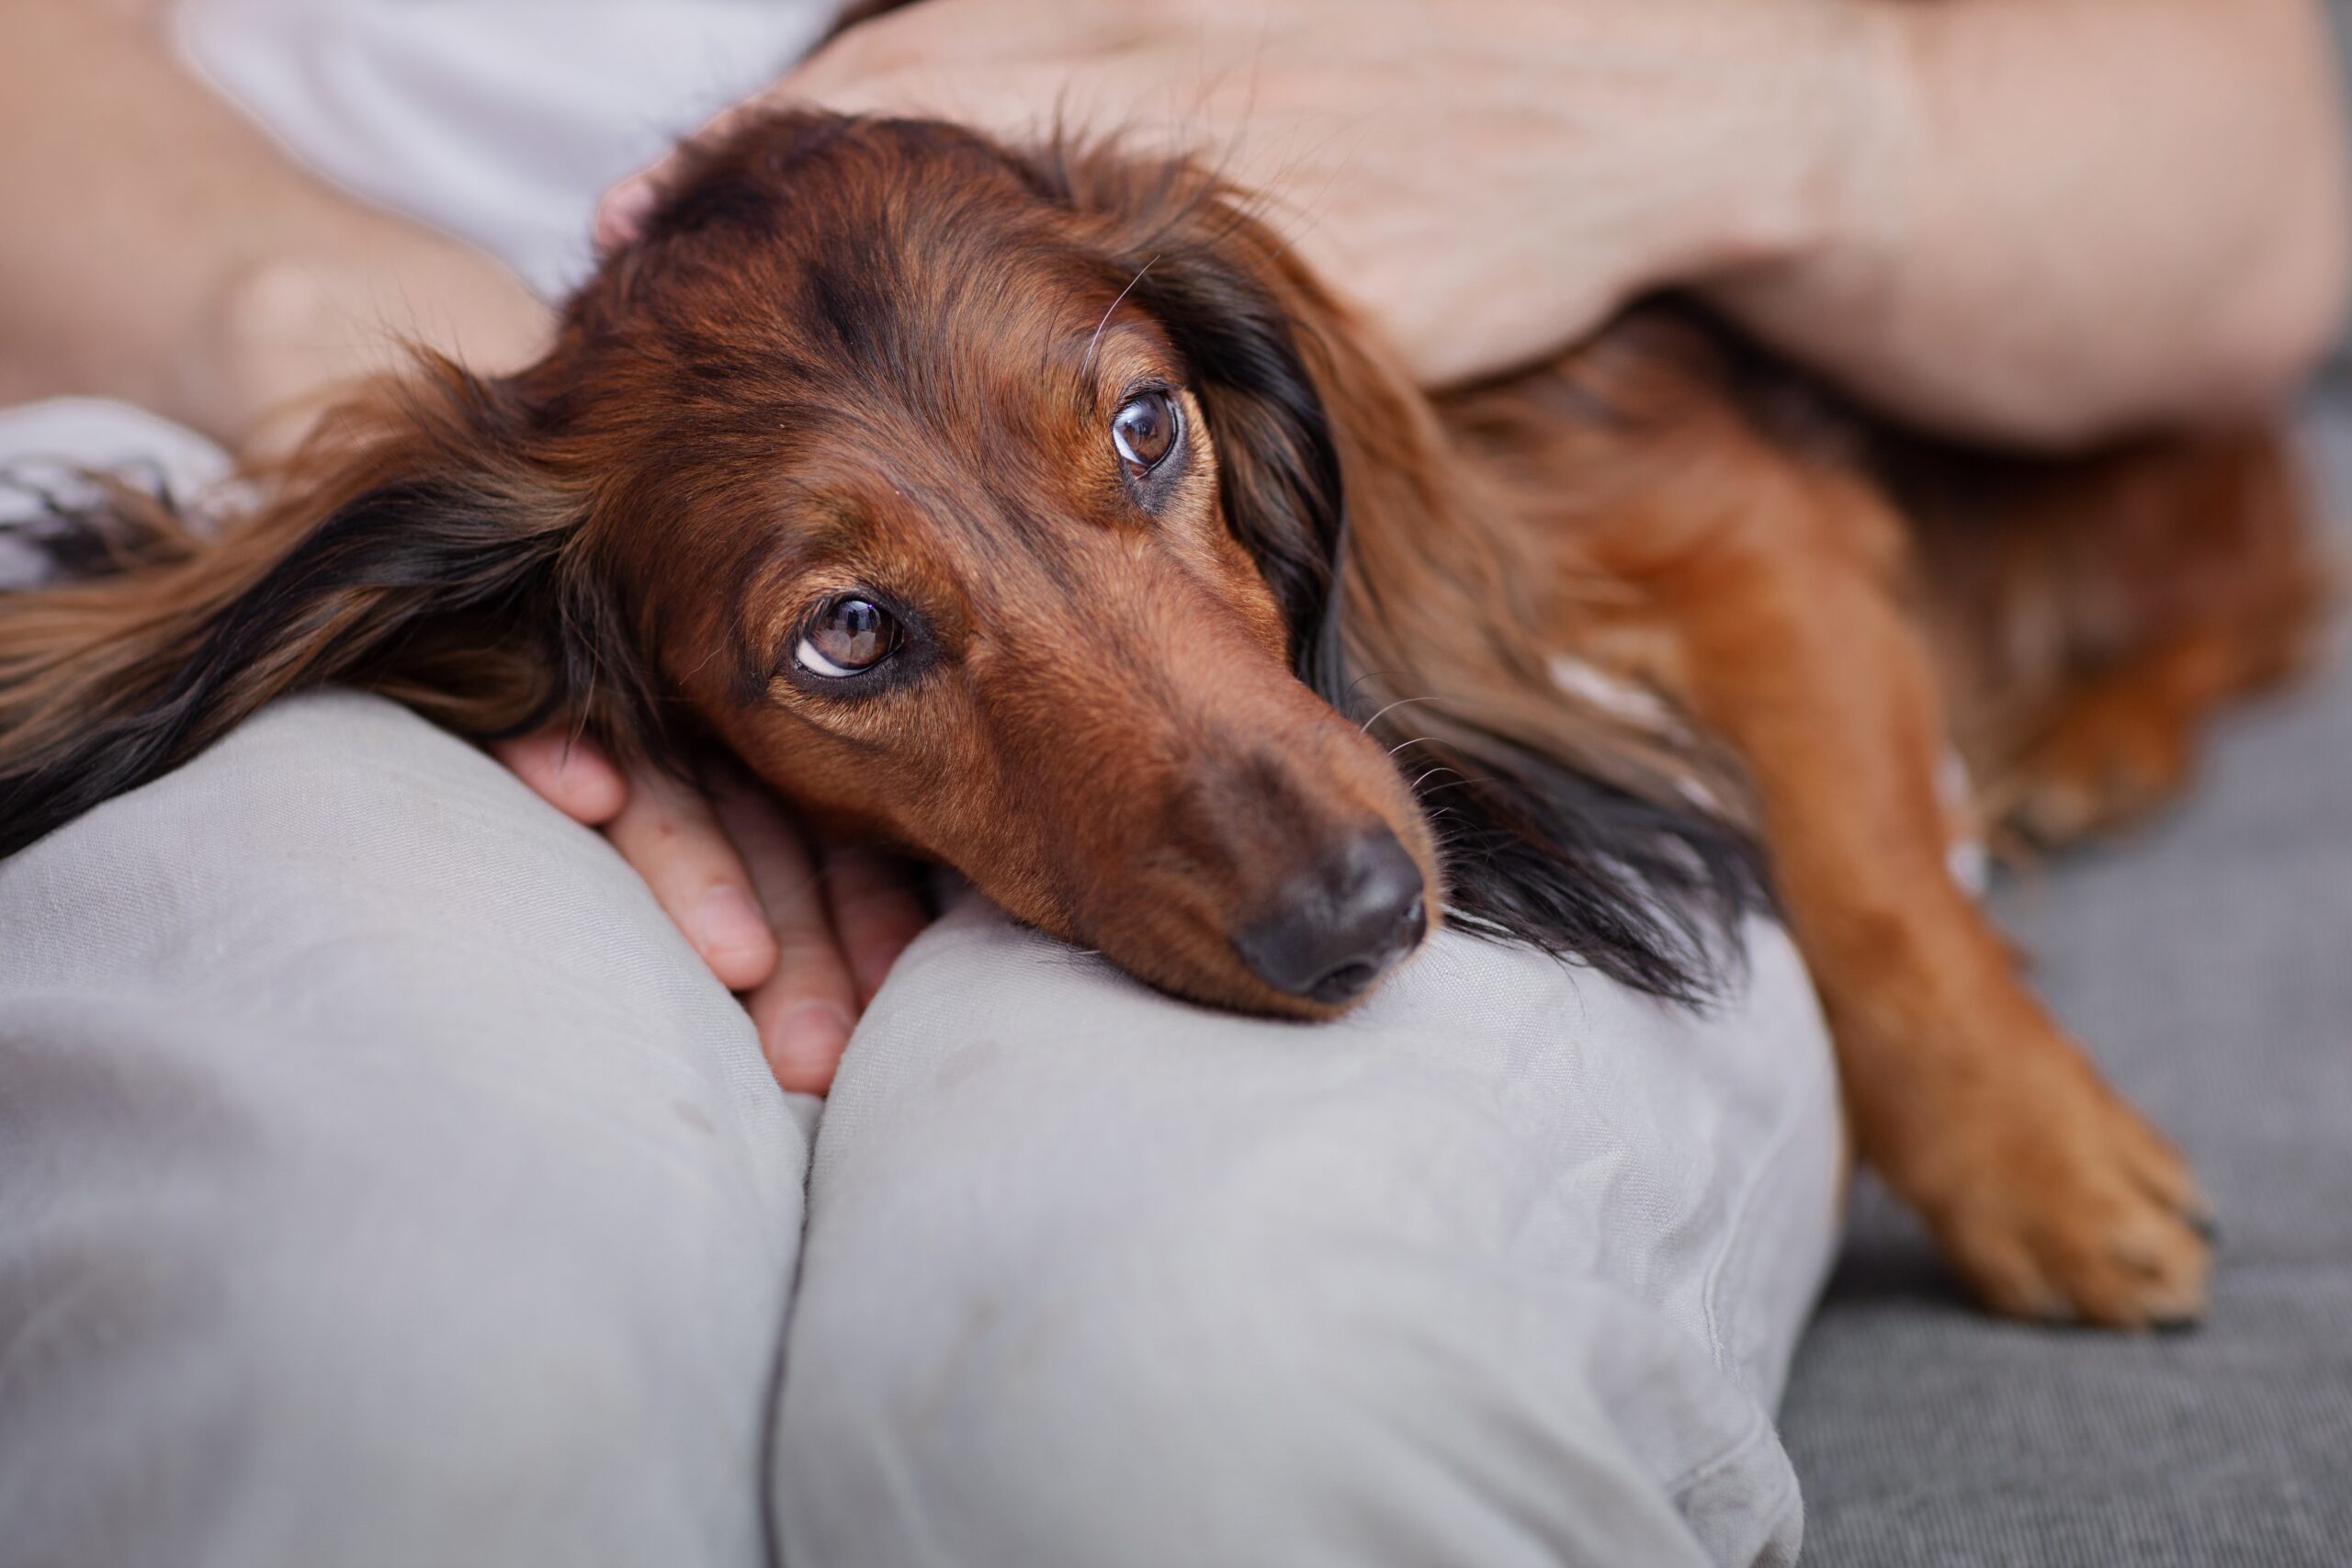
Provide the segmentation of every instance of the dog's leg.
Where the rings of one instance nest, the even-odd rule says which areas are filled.
[[[1946,870],[1947,820],[1935,782],[1947,735],[1932,661],[1894,587],[1902,530],[1878,496],[1844,474],[1744,435],[1717,443],[1610,525],[1579,530],[1599,562],[1646,592],[1647,608],[1618,628],[1671,634],[1643,672],[1670,689],[1702,727],[1732,746],[1748,766],[1781,898],[1826,1003],[1860,1153],[1923,1214],[1950,1260],[1990,1307],[2020,1316],[2071,1315],[2112,1325],[2152,1325],[2190,1319],[2201,1310],[2208,1252],[2199,1232],[2202,1204],[2183,1158],[2103,1081],[2092,1063],[2023,987],[1999,934]],[[1576,641],[1608,664],[1611,628],[1587,621]]]

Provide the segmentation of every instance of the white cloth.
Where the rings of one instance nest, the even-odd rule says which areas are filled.
[[[573,288],[592,265],[591,220],[595,197],[723,108],[766,84],[820,40],[843,0],[177,0],[175,34],[183,58],[318,173],[370,200],[424,220],[497,254],[550,299]]]

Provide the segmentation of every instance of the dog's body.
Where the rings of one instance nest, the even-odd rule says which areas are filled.
[[[1812,970],[1833,1030],[1859,1150],[1925,1214],[1947,1253],[1987,1303],[2007,1313],[2138,1325],[2193,1317],[2201,1301],[2200,1201],[2184,1163],[2110,1089],[2018,978],[2012,953],[1947,867],[1955,839],[1984,831],[2054,843],[2131,818],[2185,781],[2200,720],[2223,698],[2282,678],[2302,660],[2322,598],[2283,454],[2264,434],[2176,441],[2064,467],[1978,461],[1955,473],[1949,457],[1781,430],[1720,374],[1693,370],[1672,348],[1607,340],[1531,378],[1446,404],[1450,423],[1534,481],[1519,515],[1529,550],[1568,543],[1559,580],[1632,588],[1630,611],[1563,604],[1548,621],[1549,647],[1657,693],[1737,755],[1786,916]],[[1606,407],[1643,411],[1615,428],[1559,418],[1564,389],[1599,380]],[[1960,751],[1977,787],[1962,802],[1950,790],[1947,746]]]
[[[2179,782],[2208,710],[2295,667],[2321,604],[2293,486],[2267,434],[2181,439],[2062,466],[1960,457],[1872,429],[1683,311],[1646,310],[1550,366],[1430,402],[1214,180],[1159,160],[1013,153],[936,125],[783,116],[706,152],[650,224],[573,301],[548,359],[498,384],[440,367],[332,426],[271,505],[209,541],[133,502],[90,519],[119,571],[0,601],[0,852],[177,762],[279,692],[334,679],[370,683],[475,735],[561,718],[630,751],[719,742],[808,813],[953,863],[1016,916],[1092,946],[1163,989],[1211,1003],[1314,1019],[1345,1007],[1413,948],[1441,910],[1682,1001],[1709,995],[1768,886],[1811,964],[1832,1024],[1860,1149],[1925,1214],[1954,1264],[1995,1308],[2142,1325],[2195,1314],[2206,1261],[2192,1178],[2021,987],[2006,946],[1945,868],[1954,838],[1989,827],[2059,840],[2136,810]],[[1955,746],[1980,786],[1973,811],[1937,783]]]

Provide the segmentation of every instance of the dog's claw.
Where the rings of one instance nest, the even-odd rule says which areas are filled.
[[[1946,1193],[1924,1192],[1918,1199],[1951,1262],[1990,1310],[2025,1319],[2063,1319],[2107,1328],[2177,1330],[2202,1316],[2210,1257],[2210,1215],[2179,1154],[2120,1100],[2087,1079],[2078,1090],[2043,1091],[2029,1102],[2023,1096],[2001,1108],[2006,1135],[1971,1145],[1962,1178]]]

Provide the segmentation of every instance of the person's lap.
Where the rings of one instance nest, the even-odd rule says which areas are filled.
[[[187,768],[0,863],[0,1562],[752,1562],[910,1563],[1750,1561],[1793,1551],[1796,1495],[1768,1414],[1831,1244],[1838,1154],[1828,1055],[1800,971],[1778,932],[1758,931],[1750,995],[1710,1020],[1676,1014],[1534,956],[1448,936],[1351,1020],[1320,1029],[1262,1023],[1187,1009],[969,903],[910,950],[854,1041],[820,1128],[781,1400],[771,1400],[799,1229],[806,1124],[767,1078],[749,1027],[617,858],[471,749],[380,701],[336,694],[280,705]]]

